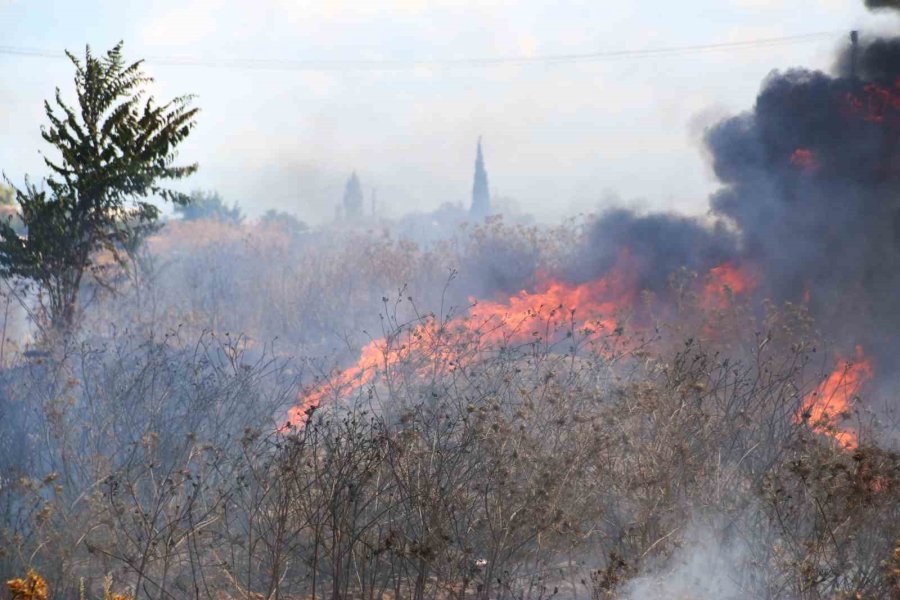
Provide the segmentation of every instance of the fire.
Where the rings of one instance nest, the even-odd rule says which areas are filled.
[[[882,123],[890,117],[896,118],[898,109],[900,109],[900,79],[898,79],[891,88],[872,83],[864,85],[862,98],[852,93],[848,93],[845,100],[847,108],[851,114],[860,115],[864,120],[877,123]]]
[[[541,318],[541,311],[545,312],[544,318],[556,318],[568,311],[572,321],[579,328],[588,327],[588,319],[593,319],[594,326],[589,335],[595,337],[605,331],[614,331],[618,325],[613,315],[634,303],[634,285],[623,269],[617,268],[608,276],[597,280],[577,285],[572,285],[552,280],[547,283],[542,291],[531,293],[522,291],[503,301],[477,302],[471,298],[473,305],[466,323],[480,327],[483,331],[484,340],[490,342],[522,343],[532,337],[533,331],[528,325]]]
[[[298,398],[299,404],[288,411],[287,426],[301,427],[309,414],[325,401],[370,383],[382,372],[407,359],[423,359],[424,369],[454,369],[464,366],[481,350],[542,340],[550,342],[568,332],[576,331],[589,340],[597,341],[618,331],[622,314],[633,306],[638,296],[636,277],[638,270],[626,251],[620,255],[618,263],[605,277],[577,285],[548,278],[536,291],[521,291],[505,299],[481,301],[470,298],[471,306],[466,315],[442,323],[432,316],[399,337],[376,339],[365,345],[356,364],[335,374],[325,382],[304,390]],[[702,292],[703,308],[714,309],[727,307],[732,296],[749,293],[757,286],[756,278],[748,271],[728,262],[710,270]],[[461,356],[456,348],[476,349]]]
[[[858,444],[858,432],[840,429],[838,423],[839,418],[850,411],[853,399],[857,396],[862,386],[873,377],[873,368],[871,362],[865,355],[861,346],[856,346],[856,360],[852,362],[838,358],[836,367],[825,380],[812,392],[805,397],[800,411],[795,418],[796,423],[808,422],[813,430],[831,437],[844,449],[855,449]]]
[[[758,279],[751,271],[728,262],[711,269],[707,277],[702,294],[702,307],[709,309],[722,309],[728,307],[731,296],[743,295],[751,292],[758,286]]]
[[[790,158],[790,163],[799,168],[806,173],[812,173],[816,171],[821,167],[816,156],[812,151],[804,148],[797,148],[792,154]]]
[[[598,339],[615,331],[618,326],[615,314],[633,305],[635,287],[627,253],[623,253],[618,265],[605,277],[582,284],[571,284],[554,280],[547,281],[539,291],[530,292],[523,290],[505,300],[479,301],[469,298],[472,305],[467,315],[442,324],[431,318],[411,329],[405,342],[384,338],[371,341],[364,347],[356,364],[336,374],[330,381],[301,393],[300,404],[288,410],[288,425],[299,426],[305,421],[305,416],[327,398],[369,383],[379,372],[413,355],[426,356],[429,364],[441,364],[453,368],[465,364],[466,359],[455,354],[453,348],[463,341],[475,338],[479,346],[523,344],[540,337],[544,333],[558,331],[561,326],[574,327],[590,339]]]

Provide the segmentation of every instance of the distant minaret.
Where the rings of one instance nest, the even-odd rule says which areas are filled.
[[[482,219],[489,215],[491,211],[490,206],[490,196],[487,175],[484,165],[484,161],[481,143],[481,136],[478,140],[472,196],[472,202],[470,210],[470,214],[477,219]]]

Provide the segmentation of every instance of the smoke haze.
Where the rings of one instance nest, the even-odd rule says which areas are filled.
[[[895,0],[843,3],[717,2],[674,3],[392,1],[377,9],[365,3],[202,0],[164,1],[151,15],[141,3],[97,3],[106,24],[49,1],[0,3],[0,15],[15,15],[12,46],[96,42],[130,34],[126,55],[247,57],[241,68],[150,64],[160,97],[200,90],[201,126],[177,158],[202,164],[191,205],[174,210],[118,265],[105,248],[92,256],[68,330],[49,326],[45,281],[0,279],[0,580],[40,572],[58,597],[108,597],[108,576],[125,598],[378,598],[712,600],[900,597],[900,427],[895,393],[900,366],[900,37],[874,31],[898,31]],[[2,82],[0,165],[14,176],[40,172],[40,108],[18,109],[71,77],[49,57],[47,66]],[[703,50],[624,60],[530,62],[524,59],[557,53],[686,46],[709,40]],[[764,43],[722,53],[719,45],[808,31],[812,22],[825,33],[809,46]],[[522,63],[472,67],[450,62],[480,56],[512,56]],[[17,220],[15,204],[0,204],[0,213]],[[294,67],[264,61],[266,55],[286,57]]]
[[[368,10],[359,2],[327,3],[330,8],[272,0],[254,4],[214,0],[164,1],[153,6],[128,0],[112,6],[98,0],[76,5],[58,0],[3,3],[0,21],[9,24],[6,45],[78,51],[87,41],[100,50],[124,38],[128,55],[147,57],[160,97],[196,92],[204,113],[195,135],[182,152],[187,162],[200,162],[201,170],[188,185],[218,190],[228,201],[238,201],[251,217],[273,208],[290,211],[311,224],[330,221],[349,172],[358,170],[366,193],[375,186],[390,217],[469,201],[474,140],[484,135],[494,195],[511,198],[524,210],[548,221],[595,209],[607,188],[652,208],[699,214],[713,186],[685,129],[692,116],[714,103],[734,112],[751,103],[759,80],[772,69],[801,64],[827,68],[835,41],[849,25],[889,22],[886,15],[868,16],[861,3],[816,3],[801,14],[790,6],[769,2],[723,8],[721,1],[705,0],[692,12],[666,2],[602,6],[575,0],[550,6],[539,2],[395,2],[382,12]],[[152,57],[267,60],[425,60],[501,56],[533,56],[744,41],[810,31],[809,22],[836,35],[808,43],[637,60],[482,69],[428,67],[372,71],[331,68],[295,71],[210,68],[156,64]],[[4,70],[17,76],[0,82],[18,117],[0,124],[0,168],[19,182],[21,174],[43,175],[43,164],[34,149],[40,145],[41,102],[71,78],[65,61],[1,55]],[[53,14],[52,28],[42,19]]]

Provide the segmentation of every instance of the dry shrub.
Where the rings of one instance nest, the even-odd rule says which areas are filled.
[[[897,456],[870,443],[850,453],[796,419],[803,400],[829,367],[803,307],[768,307],[761,311],[727,296],[726,302],[706,306],[696,292],[699,279],[688,272],[674,274],[670,297],[647,297],[615,331],[589,332],[573,324],[566,311],[544,306],[516,335],[498,336],[482,327],[458,327],[467,292],[513,288],[564,254],[534,230],[495,223],[434,248],[415,247],[394,238],[345,230],[334,244],[312,234],[261,235],[254,225],[215,235],[216,244],[186,243],[184,251],[145,257],[151,267],[119,297],[88,311],[86,319],[121,322],[118,315],[138,315],[128,332],[99,327],[41,357],[20,358],[2,373],[0,566],[9,574],[35,567],[56,594],[74,598],[82,576],[88,590],[103,591],[104,574],[112,573],[136,598],[613,598],[625,594],[635,577],[666,573],[689,542],[690,523],[706,523],[713,548],[741,547],[735,556],[735,584],[747,598],[889,597],[897,591],[900,479]],[[383,338],[383,359],[364,383],[349,385],[327,367],[356,360],[356,349],[370,338]],[[306,385],[329,391],[301,428],[278,430],[288,407],[297,402],[302,374]],[[446,288],[447,267],[485,262],[479,276],[461,276]],[[498,283],[491,271],[511,263],[510,278]],[[328,361],[292,357],[326,353]],[[228,330],[250,331],[250,336],[226,336]],[[282,337],[276,349],[262,341]],[[343,350],[329,352],[343,338]]]
[[[48,587],[46,581],[33,570],[29,570],[25,578],[12,579],[6,582],[7,588],[12,597],[12,600],[48,600],[49,594]]]

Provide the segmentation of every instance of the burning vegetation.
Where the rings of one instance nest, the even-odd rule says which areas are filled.
[[[140,198],[196,167],[171,168],[175,146],[189,134],[195,113],[183,97],[167,110],[127,100],[104,127],[84,127],[50,113],[49,143],[84,144],[83,152],[66,152],[48,191],[31,186],[16,192],[19,223],[0,228],[6,318],[0,352],[0,564],[12,599],[87,598],[343,599],[748,598],[900,598],[900,463],[897,413],[900,234],[900,40],[854,37],[830,74],[797,69],[768,77],[752,110],[711,127],[706,139],[721,186],[705,219],[613,209],[556,227],[509,224],[495,215],[426,244],[412,243],[399,226],[375,232],[354,224],[310,228],[284,214],[249,221],[215,194],[169,194],[183,218],[162,224]],[[106,127],[118,144],[156,131],[148,169],[134,147],[112,183],[98,172],[68,168],[97,147],[89,133]],[[138,65],[124,66],[118,46],[105,60],[77,64],[82,87],[120,79],[119,92],[145,84]],[[479,217],[491,212],[481,144],[475,170]],[[59,241],[52,233],[95,227],[103,236]],[[362,197],[358,180],[348,195],[357,218]],[[871,2],[872,8],[898,8],[895,2]]]
[[[859,444],[858,433],[841,425],[842,420],[848,420],[853,410],[853,404],[858,398],[863,385],[871,380],[873,373],[871,363],[865,356],[861,347],[857,346],[855,362],[848,362],[839,358],[835,368],[817,388],[806,396],[797,419],[802,422],[808,422],[813,429],[831,437],[842,447],[848,449],[855,449]]]

